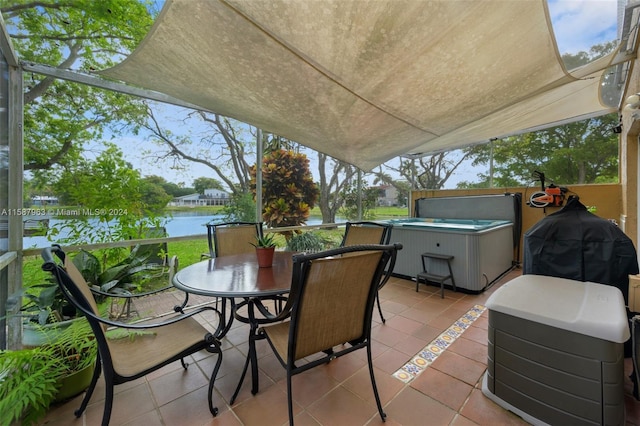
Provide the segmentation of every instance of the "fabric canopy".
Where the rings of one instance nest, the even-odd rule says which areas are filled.
[[[170,95],[214,112],[243,121],[368,170],[396,156],[449,150],[540,127],[616,111],[599,100],[602,72],[612,63],[611,55],[571,74],[564,69],[556,45],[545,0],[428,1],[424,0],[225,0],[167,0],[154,26],[139,48],[120,64],[101,73],[108,77]]]

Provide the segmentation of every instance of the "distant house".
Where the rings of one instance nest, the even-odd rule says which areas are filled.
[[[59,202],[57,197],[53,196],[40,195],[36,195],[31,197],[33,207],[34,206],[43,206],[58,205]]]
[[[224,191],[215,189],[205,189],[204,194],[201,199],[205,200],[207,204],[205,205],[226,205],[230,203],[231,199],[230,194]]]
[[[377,206],[394,206],[398,205],[398,191],[394,186],[390,185],[381,185],[376,188],[380,191],[380,193],[377,199]]]
[[[206,189],[204,195],[196,193],[174,198],[168,205],[175,206],[221,206],[229,204],[231,200],[230,194],[224,191],[215,189]]]

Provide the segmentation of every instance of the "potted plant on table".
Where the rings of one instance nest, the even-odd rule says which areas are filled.
[[[273,260],[276,244],[274,241],[274,235],[275,234],[271,233],[264,236],[256,236],[256,243],[251,243],[256,249],[256,253],[259,267],[264,268],[272,266]]]

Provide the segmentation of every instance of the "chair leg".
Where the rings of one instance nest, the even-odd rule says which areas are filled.
[[[214,389],[215,379],[220,368],[222,360],[222,351],[218,343],[214,343],[215,348],[214,352],[218,352],[217,353],[218,358],[210,379],[209,388],[208,399],[209,409],[213,416],[216,416],[218,413],[218,408],[213,405],[213,393]]]
[[[183,368],[184,369],[186,370],[188,368],[189,364],[185,362],[184,358],[181,358],[180,361]]]
[[[371,343],[369,338],[366,346],[367,352],[368,368],[369,366],[370,377],[377,407],[381,418],[384,423],[386,419],[386,415],[383,410],[377,387],[374,374],[372,358],[371,347]]]
[[[112,409],[114,394],[114,385],[112,380],[106,380],[105,387],[105,396],[103,417],[102,422],[102,426],[109,426]]]
[[[292,426],[294,425],[293,415],[292,396],[292,378],[290,372],[291,371],[287,371],[287,399],[288,407],[289,425]]]
[[[380,300],[379,296],[379,292],[376,293],[376,298],[378,310],[383,324],[387,322],[386,321],[383,315],[381,308]]]
[[[93,375],[89,386],[87,390],[79,408],[75,410],[74,414],[78,419],[82,415],[85,410],[92,395],[98,380],[101,374],[101,363],[100,358],[98,355],[96,362]]]

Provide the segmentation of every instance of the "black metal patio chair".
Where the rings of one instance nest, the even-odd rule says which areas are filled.
[[[368,221],[361,221],[357,222],[347,222],[343,238],[340,247],[364,244],[389,244],[392,229],[392,225]],[[377,308],[382,322],[385,323],[386,321],[383,315],[380,303],[379,292],[376,295]],[[384,274],[382,281],[378,284],[378,291],[385,285],[392,274]],[[394,263],[388,266],[392,269],[395,263],[395,258]]]
[[[98,353],[93,378],[78,410],[74,413],[76,417],[80,417],[86,408],[101,374],[104,373],[106,393],[105,398],[102,425],[108,425],[111,416],[114,394],[114,386],[137,379],[179,359],[183,367],[187,368],[184,358],[201,350],[217,354],[216,364],[209,381],[208,398],[209,409],[214,416],[219,412],[213,404],[213,391],[215,379],[222,361],[222,351],[219,340],[215,337],[217,333],[206,330],[193,316],[200,314],[213,314],[221,325],[220,312],[209,306],[197,308],[186,313],[181,312],[164,318],[159,322],[147,321],[133,324],[117,322],[101,317],[93,294],[81,274],[60,246],[55,246],[42,250],[43,264],[42,268],[52,274],[65,296],[87,319],[95,336],[98,347]],[[106,332],[108,328],[116,327],[121,330],[134,330],[130,338],[108,339]]]
[[[370,377],[378,411],[383,421],[386,416],[382,408],[374,376],[371,349],[371,334],[372,312],[378,284],[401,248],[400,244],[388,245],[366,245],[348,246],[308,255],[295,255],[290,296],[284,309],[272,322],[280,321],[271,325],[264,325],[259,328],[255,339],[266,338],[279,361],[286,370],[289,424],[293,426],[292,387],[292,376],[356,350],[366,348]]]

